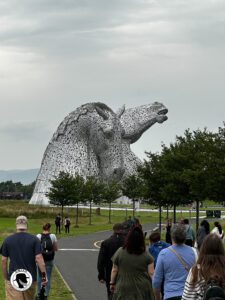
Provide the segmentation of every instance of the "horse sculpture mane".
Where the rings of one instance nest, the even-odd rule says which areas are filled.
[[[166,120],[167,109],[160,103],[155,103],[126,110],[124,106],[116,113],[103,103],[98,102],[94,103],[87,103],[76,109],[65,117],[58,127],[47,147],[43,156],[40,170],[38,174],[34,192],[29,204],[35,204],[48,205],[49,201],[46,195],[51,185],[50,181],[56,177],[62,171],[70,173],[72,175],[78,174],[86,178],[88,176],[95,176],[103,180],[107,181],[112,179],[121,180],[122,177],[135,173],[138,165],[142,163],[140,159],[130,150],[130,144],[138,140],[144,131],[157,122],[162,122]]]

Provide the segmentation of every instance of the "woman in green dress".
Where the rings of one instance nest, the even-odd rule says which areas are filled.
[[[140,227],[134,227],[129,233],[125,242],[125,245],[117,250],[113,257],[112,256],[113,266],[111,276],[110,288],[113,293],[113,300],[152,300],[154,299],[151,281],[152,276],[154,271],[154,267],[153,258],[150,254],[146,252],[146,249],[143,231]]]

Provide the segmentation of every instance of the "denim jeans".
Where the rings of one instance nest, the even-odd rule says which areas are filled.
[[[52,271],[54,264],[52,259],[51,261],[47,261],[45,262],[46,270],[48,281],[48,282],[45,288],[45,295],[48,296],[49,294],[51,283],[51,277]],[[39,293],[41,289],[42,277],[41,273],[38,267],[37,270],[37,279],[38,293]]]

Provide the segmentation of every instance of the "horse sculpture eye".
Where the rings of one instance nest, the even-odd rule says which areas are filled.
[[[113,136],[113,132],[111,131],[107,132],[105,132],[106,139],[107,138],[111,138]]]
[[[103,128],[104,136],[107,138],[112,138],[114,133],[114,132],[113,128],[107,127],[109,128]]]

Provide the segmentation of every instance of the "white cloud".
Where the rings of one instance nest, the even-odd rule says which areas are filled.
[[[0,133],[1,139],[16,142],[22,142],[27,141],[25,142],[39,143],[44,137],[49,136],[50,130],[46,126],[46,125],[40,123],[29,121],[11,121],[10,123],[1,125],[0,129]]]
[[[163,124],[152,127],[133,148],[142,157],[145,150],[160,149],[161,141],[171,142],[177,133],[182,133],[186,127],[194,128],[208,126],[212,129],[222,125],[225,108],[224,99],[225,89],[224,85],[225,69],[225,1],[221,0],[156,0],[115,0],[111,1],[99,0],[41,0],[37,1],[27,0],[2,0],[0,4],[0,121],[0,137],[4,144],[5,149],[0,149],[0,168],[11,168],[38,167],[45,148],[53,132],[65,116],[77,107],[87,102],[102,101],[115,110],[124,103],[129,107],[150,103],[156,100],[163,102],[169,109],[169,120]]]

